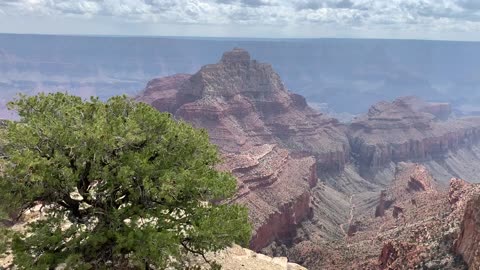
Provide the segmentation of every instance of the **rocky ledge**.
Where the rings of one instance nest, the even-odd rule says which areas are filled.
[[[306,270],[306,268],[296,264],[288,262],[287,257],[269,257],[262,254],[256,253],[248,249],[243,248],[237,245],[232,246],[232,247],[216,253],[209,254],[206,256],[209,261],[214,261],[221,266],[223,270]],[[200,269],[210,269],[207,264]]]
[[[258,251],[276,239],[289,239],[295,234],[296,228],[301,221],[308,217],[311,212],[310,205],[310,190],[316,183],[317,179],[314,157],[293,155],[275,145],[262,145],[251,149],[240,154],[225,154],[224,162],[218,169],[231,172],[236,176],[239,188],[234,202],[248,206],[251,221],[253,225],[254,234],[250,244],[251,248]]]

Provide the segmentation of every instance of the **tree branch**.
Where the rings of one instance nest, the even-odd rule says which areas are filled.
[[[185,239],[181,241],[181,243],[182,247],[189,252],[193,253],[194,254],[202,256],[202,257],[206,263],[210,264],[210,261],[205,257],[205,253],[200,251],[197,251],[189,247],[188,247],[187,243],[188,241],[189,240]]]
[[[85,167],[80,176],[79,180],[77,184],[78,192],[79,190],[80,195],[84,196],[85,195],[90,184],[89,177],[92,163],[89,159],[85,164]]]

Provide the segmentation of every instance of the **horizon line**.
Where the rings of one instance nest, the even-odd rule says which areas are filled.
[[[241,36],[237,37],[223,36],[185,36],[177,35],[179,36],[146,35],[125,35],[103,34],[74,34],[52,33],[26,33],[4,32],[0,32],[0,35],[32,36],[76,37],[110,38],[130,38],[173,39],[196,40],[211,40],[226,41],[230,40],[241,41],[296,41],[333,40],[355,40],[400,41],[432,42],[447,42],[470,43],[480,43],[480,41],[468,40],[435,39],[402,38],[359,37],[281,37],[253,37]]]

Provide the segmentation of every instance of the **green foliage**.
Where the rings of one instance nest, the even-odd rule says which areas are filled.
[[[4,120],[0,120],[0,149],[4,149],[3,148],[3,147],[6,143],[6,132],[7,122]],[[1,154],[1,150],[0,151]]]
[[[159,112],[145,104],[137,103],[123,96],[111,98],[105,103],[96,98],[85,101],[78,97],[60,93],[31,96],[22,96],[8,105],[19,113],[21,120],[10,124],[8,128],[6,152],[8,157],[4,175],[0,182],[0,201],[9,201],[8,210],[14,209],[22,211],[40,202],[44,205],[45,217],[31,224],[26,234],[17,234],[13,240],[12,247],[15,257],[14,263],[21,269],[51,269],[63,263],[69,269],[163,269],[168,265],[182,268],[186,253],[202,254],[224,248],[234,242],[244,244],[249,240],[251,228],[247,221],[247,211],[244,207],[219,203],[232,197],[236,189],[236,183],[232,176],[213,169],[219,161],[216,147],[209,143],[207,131],[195,129],[186,123],[172,119],[169,114]]]
[[[3,173],[5,164],[5,160],[4,147],[6,144],[6,128],[7,122],[3,120],[0,120],[0,177]],[[7,202],[0,201],[0,221],[6,217],[6,214],[2,209],[7,206],[2,207],[1,204],[5,204]],[[2,247],[0,247],[0,255],[2,252]],[[6,238],[1,236],[0,234],[0,239],[4,238]],[[2,245],[2,241],[0,240],[0,245]],[[1,230],[0,233],[4,233]]]
[[[0,120],[0,159],[3,159],[4,153],[4,147],[6,144],[6,133],[7,121],[3,120]],[[1,171],[1,166],[0,169]]]

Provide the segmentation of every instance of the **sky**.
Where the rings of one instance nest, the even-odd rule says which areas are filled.
[[[454,40],[467,40],[480,41],[480,0],[62,0],[0,0],[0,33],[66,34],[75,35],[176,36],[212,37],[291,38],[384,38]]]

